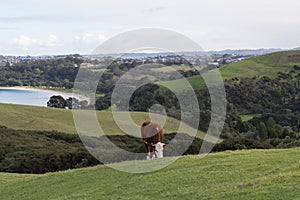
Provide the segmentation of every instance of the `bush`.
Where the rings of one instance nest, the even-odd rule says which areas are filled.
[[[230,139],[226,140],[219,144],[216,144],[213,150],[214,151],[222,151],[231,150],[248,149],[269,149],[273,147],[270,144],[256,140],[252,139],[240,138],[232,138],[234,139]]]
[[[5,172],[30,173],[42,173],[51,172],[81,167],[85,167],[99,164],[99,161],[92,157],[82,144],[79,137],[75,135],[56,132],[27,131],[10,129],[0,127],[0,134],[1,139],[0,146],[0,171]]]

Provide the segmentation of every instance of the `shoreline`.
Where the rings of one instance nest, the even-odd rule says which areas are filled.
[[[0,86],[0,90],[3,89],[3,90],[7,89],[12,90],[17,90],[34,91],[41,92],[52,93],[56,93],[52,95],[58,95],[70,97],[73,97],[79,100],[79,101],[83,101],[84,100],[88,101],[88,105],[91,101],[91,99],[90,97],[79,94],[74,93],[70,91],[71,92],[65,91],[62,90],[64,89],[57,89],[41,88],[37,87],[23,86],[17,86],[9,87],[11,86],[6,87],[4,86]]]

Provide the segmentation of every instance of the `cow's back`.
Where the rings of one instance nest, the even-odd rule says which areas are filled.
[[[148,143],[149,144],[156,144],[158,142],[162,142],[162,137],[163,133],[161,128],[160,125],[154,122],[148,121],[147,121],[143,123],[141,127],[141,135],[142,139]]]

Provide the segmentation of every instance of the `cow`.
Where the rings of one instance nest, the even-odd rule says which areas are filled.
[[[163,150],[166,144],[162,143],[163,132],[162,129],[160,125],[154,122],[150,121],[145,121],[141,126],[141,136],[147,153],[146,158],[148,160],[153,159],[156,155],[156,158],[162,158],[163,156]]]

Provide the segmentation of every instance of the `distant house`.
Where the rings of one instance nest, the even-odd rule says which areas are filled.
[[[80,67],[83,68],[90,68],[94,66],[94,64],[86,62],[84,62],[80,64]]]
[[[211,65],[209,66],[214,66],[219,67],[221,65],[217,62],[211,62],[207,64]]]

